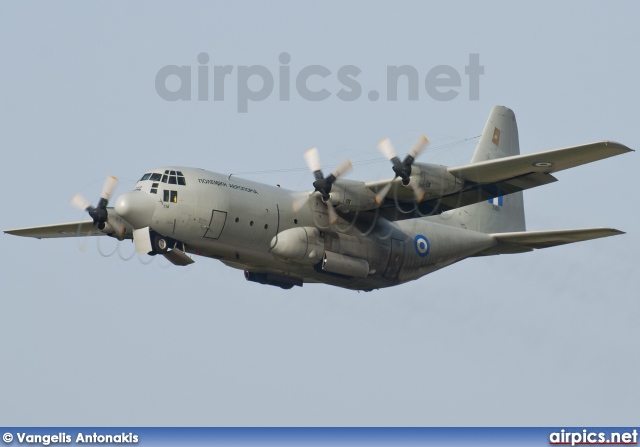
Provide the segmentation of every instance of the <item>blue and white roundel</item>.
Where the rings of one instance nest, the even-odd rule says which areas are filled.
[[[425,236],[419,234],[414,237],[414,245],[416,252],[420,257],[424,257],[428,255],[430,250],[430,244],[428,240]]]

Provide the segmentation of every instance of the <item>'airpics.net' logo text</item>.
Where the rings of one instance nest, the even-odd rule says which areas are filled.
[[[155,88],[158,95],[166,101],[190,101],[195,98],[199,101],[225,101],[234,86],[238,113],[248,113],[249,103],[267,100],[277,89],[278,101],[290,101],[294,90],[300,99],[314,102],[326,100],[333,96],[345,102],[357,101],[363,97],[362,70],[354,65],[345,65],[333,69],[320,65],[308,65],[298,69],[292,62],[291,54],[284,52],[278,58],[279,65],[275,71],[263,65],[212,65],[210,55],[203,51],[197,57],[198,66],[184,65],[166,65],[157,72],[155,79]],[[437,101],[451,101],[459,97],[466,90],[468,100],[479,101],[480,76],[484,74],[484,66],[480,65],[479,53],[470,53],[463,70],[464,74],[451,65],[436,65],[421,75],[415,67],[410,65],[386,65],[386,86],[383,90],[386,101],[397,101],[399,97],[403,100],[416,101],[425,96]],[[374,102],[381,99],[380,89],[372,88],[366,94],[367,100]],[[329,90],[337,79],[339,90],[333,92]]]

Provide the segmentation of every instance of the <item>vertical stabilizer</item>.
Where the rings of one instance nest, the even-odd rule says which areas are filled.
[[[520,231],[525,231],[525,221],[523,196],[521,191],[516,193],[460,208],[442,215],[434,221],[475,231],[487,233],[500,233]],[[495,106],[492,110],[471,161],[473,163],[516,155],[520,155],[518,132],[515,116],[512,110],[503,106]]]
[[[473,163],[516,155],[520,155],[518,131],[515,116],[512,110],[503,106],[495,106],[492,110],[471,161]]]

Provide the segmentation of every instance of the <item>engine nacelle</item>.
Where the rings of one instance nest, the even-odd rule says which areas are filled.
[[[97,227],[100,231],[108,236],[116,238],[119,240],[123,240],[126,233],[126,228],[120,235],[113,227],[109,222],[102,222],[97,224]]]
[[[330,199],[332,204],[339,210],[343,212],[372,210],[379,206],[376,201],[374,192],[367,188],[365,183],[356,181],[342,179],[335,182],[330,193]]]
[[[416,163],[412,165],[412,172],[410,178],[410,182],[417,182],[420,187],[425,191],[425,198],[436,197],[455,193],[463,189],[464,181],[449,173],[446,166],[422,163]],[[410,187],[410,184],[403,186]]]

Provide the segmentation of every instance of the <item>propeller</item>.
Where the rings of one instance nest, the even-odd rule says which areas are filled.
[[[383,139],[378,145],[379,150],[385,157],[391,161],[395,175],[394,179],[400,177],[404,186],[410,186],[412,189],[417,202],[421,202],[425,194],[424,190],[416,183],[410,181],[411,171],[412,164],[419,155],[429,144],[429,140],[422,134],[412,147],[403,161],[400,160],[391,142],[388,138]],[[390,181],[385,187],[380,190],[376,196],[376,202],[381,205],[393,184]]]
[[[341,176],[352,168],[351,162],[347,160],[339,165],[329,176],[325,177],[322,172],[319,154],[317,148],[312,148],[305,152],[304,157],[309,169],[313,172],[315,179],[313,183],[314,188],[314,192],[308,195],[302,196],[294,201],[293,206],[294,212],[304,206],[312,195],[316,192],[320,193],[323,201],[327,206],[330,224],[334,224],[338,217],[334,207],[330,200],[330,193],[333,183]]]
[[[93,226],[97,225],[100,230],[104,229],[106,224],[110,225],[121,239],[126,229],[121,222],[113,218],[109,219],[109,214],[106,208],[114,190],[118,182],[117,178],[113,176],[108,176],[105,181],[97,207],[93,207],[85,198],[78,193],[74,195],[71,201],[72,206],[81,210],[87,211],[93,220]]]

